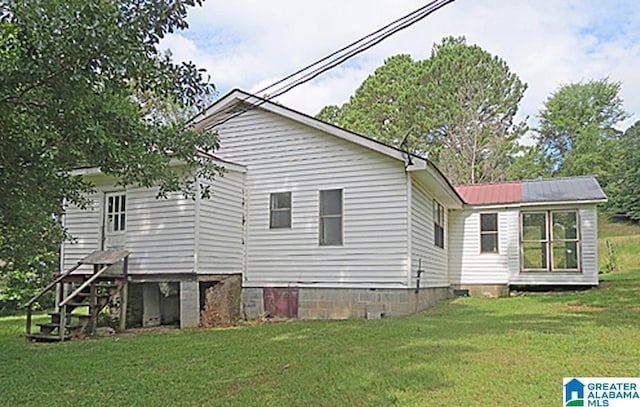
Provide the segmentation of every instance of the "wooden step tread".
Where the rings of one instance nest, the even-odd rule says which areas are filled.
[[[86,298],[90,297],[91,294],[88,292],[79,292],[74,298],[78,297],[82,298]],[[96,294],[96,297],[99,298],[108,298],[112,295],[108,294]]]
[[[91,315],[86,314],[72,313],[66,313],[67,317],[90,318],[91,318]],[[61,313],[57,312],[52,312],[47,314],[52,317],[55,317],[53,316],[59,317]]]
[[[48,323],[37,323],[36,325],[42,328],[58,328],[60,323],[56,323],[50,322]],[[68,329],[77,329],[81,327],[81,325],[77,324],[70,324],[72,325],[65,324],[65,328]]]
[[[34,333],[27,335],[27,339],[34,341],[49,342],[60,341],[61,339],[59,335],[55,335],[38,333]],[[63,340],[67,340],[71,339],[71,335],[64,335]]]

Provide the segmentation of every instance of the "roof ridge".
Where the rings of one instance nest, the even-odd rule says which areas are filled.
[[[543,182],[548,181],[567,180],[571,180],[580,178],[589,179],[597,179],[597,175],[580,175],[576,176],[567,176],[559,177],[545,178],[527,179],[520,181],[523,182],[528,182],[526,183],[533,182]]]

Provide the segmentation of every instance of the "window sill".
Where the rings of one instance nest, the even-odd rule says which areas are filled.
[[[520,273],[525,274],[582,274],[584,273],[580,270],[555,270],[551,271],[547,270],[520,270]]]

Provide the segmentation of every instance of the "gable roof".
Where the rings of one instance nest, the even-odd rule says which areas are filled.
[[[472,205],[517,204],[551,203],[568,202],[605,202],[607,197],[594,176],[573,177],[529,180],[498,183],[467,185],[456,186],[456,190],[466,203]]]
[[[464,202],[450,182],[438,168],[426,158],[410,153],[376,140],[328,123],[303,113],[263,98],[251,94],[241,90],[237,89],[231,91],[214,103],[201,114],[192,120],[194,128],[198,130],[207,130],[212,129],[239,111],[238,105],[246,104],[251,109],[258,109],[272,113],[306,125],[310,127],[377,152],[403,162],[408,172],[414,172],[430,185],[437,189],[433,192],[439,200],[446,202],[451,207],[460,207]]]

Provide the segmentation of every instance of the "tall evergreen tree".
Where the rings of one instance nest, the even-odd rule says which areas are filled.
[[[430,58],[422,61],[413,61],[409,55],[398,55],[390,58],[365,81],[344,106],[324,108],[318,117],[379,140],[397,145],[405,134],[409,134],[407,146],[413,152],[426,155],[439,166],[453,183],[475,183],[505,179],[513,156],[518,150],[517,140],[526,130],[524,123],[514,123],[518,107],[526,87],[499,57],[493,56],[476,45],[468,45],[464,37],[457,38],[449,37],[433,47]]]

